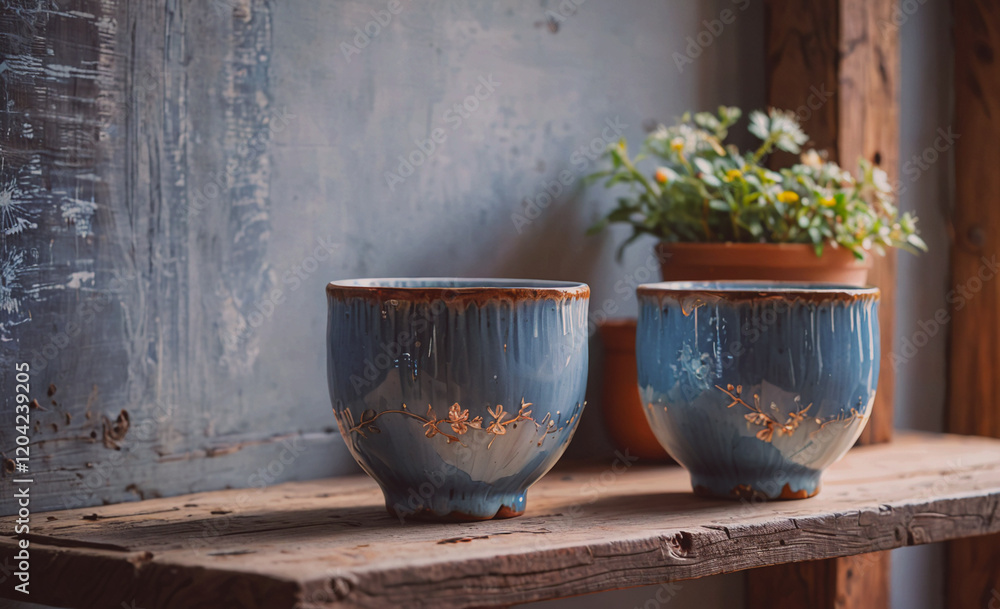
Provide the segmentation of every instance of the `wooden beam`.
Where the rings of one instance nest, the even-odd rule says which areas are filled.
[[[768,0],[765,39],[767,43],[768,106],[796,111],[811,139],[808,145],[827,152],[845,167],[854,171],[861,157],[878,165],[887,172],[891,183],[895,183],[898,175],[898,89],[899,63],[898,36],[891,26],[894,0],[821,0],[817,2],[792,0]],[[869,282],[881,288],[880,318],[883,349],[878,392],[871,419],[862,437],[861,444],[889,441],[892,437],[894,385],[895,377],[890,358],[895,322],[895,255],[891,251],[888,256],[875,258]]]
[[[367,476],[289,483],[258,489],[237,489],[46,513],[31,522],[31,601],[75,608],[134,606],[150,609],[193,609],[240,606],[292,609],[403,607],[445,609],[475,606],[492,607],[688,579],[783,563],[853,556],[789,567],[790,578],[774,580],[749,607],[875,607],[884,605],[885,588],[868,586],[885,567],[872,551],[1000,532],[1000,440],[924,434],[901,434],[895,442],[854,449],[824,475],[824,491],[812,499],[792,502],[743,503],[699,498],[692,493],[688,474],[679,467],[616,463],[554,471],[529,490],[526,513],[519,518],[454,525],[402,523],[387,515],[378,485]],[[0,559],[16,551],[17,538],[0,537]],[[19,598],[10,585],[0,587],[0,598]],[[10,531],[15,517],[3,517],[0,529]],[[801,578],[810,586],[797,596]],[[954,464],[942,477],[942,464]]]
[[[755,570],[751,572],[754,576],[747,578],[748,609],[774,609],[778,607],[824,609],[837,609],[843,607],[885,607],[889,605],[888,589],[878,583],[890,577],[888,561],[882,559],[886,552],[876,552],[830,560],[808,561]]]
[[[812,140],[809,145],[826,151],[844,167],[854,170],[859,158],[865,158],[883,168],[895,184],[898,173],[898,107],[899,48],[897,28],[891,27],[896,0],[767,0],[766,40],[768,105],[797,112]],[[748,574],[748,607],[889,607],[889,554],[883,552],[869,555],[863,561],[839,559],[803,565],[773,567]],[[878,391],[872,417],[858,444],[888,442],[892,437],[895,374],[890,359],[894,329],[896,259],[893,251],[883,258],[876,257],[869,281],[883,291],[880,309],[882,353]],[[774,583],[781,581],[790,601],[774,605]]]
[[[996,148],[1000,137],[1000,10],[994,2],[978,0],[954,0],[955,71],[954,76],[955,119],[952,127],[959,136],[954,149],[956,187],[954,221],[954,237],[951,253],[952,288],[956,290],[953,301],[949,356],[949,397],[947,415],[948,429],[958,433],[1000,437],[1000,281],[996,277],[996,257],[1000,250],[1000,151]],[[981,607],[1000,608],[1000,536],[995,535],[949,544],[946,585],[949,608]]]

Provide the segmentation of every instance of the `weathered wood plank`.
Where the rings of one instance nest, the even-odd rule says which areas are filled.
[[[950,302],[952,319],[950,341],[947,421],[950,432],[1000,437],[1000,283],[996,278],[996,256],[1000,248],[1000,177],[996,169],[1000,161],[996,145],[1000,135],[1000,65],[995,57],[1000,51],[1000,8],[995,3],[976,0],[954,0],[955,70],[954,74],[955,130],[961,136],[954,147],[956,187],[954,215],[954,241],[950,252],[953,289],[957,290]],[[949,543],[946,582],[948,606],[954,609],[969,607],[1000,607],[1000,535]]]
[[[368,478],[356,477],[284,484],[260,490],[234,490],[51,513],[32,526],[32,599],[57,606],[104,607],[133,602],[145,608],[216,607],[255,596],[260,607],[375,607],[399,605],[436,608],[502,605],[704,576],[781,563],[845,556],[1000,531],[1000,441],[949,436],[907,435],[892,443],[856,449],[827,473],[824,490],[814,499],[761,504],[705,500],[691,494],[686,473],[677,467],[601,467],[553,472],[531,490],[527,513],[522,518],[462,525],[402,524],[385,514],[378,489]],[[879,569],[860,560],[836,561],[846,569],[823,583],[844,591],[856,586],[857,567]],[[13,550],[11,539],[1,539],[4,555]]]

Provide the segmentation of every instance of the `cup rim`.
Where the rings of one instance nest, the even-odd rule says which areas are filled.
[[[440,299],[475,300],[495,298],[520,299],[551,299],[584,298],[589,297],[590,289],[586,283],[569,281],[501,278],[427,277],[391,277],[387,278],[362,278],[331,281],[326,288],[328,295],[347,297],[376,297],[380,299],[419,300]]]
[[[880,299],[880,291],[878,287],[821,282],[734,280],[721,280],[717,281],[671,281],[642,284],[637,287],[637,295],[642,296],[673,296],[678,297],[703,295],[732,300],[747,300],[778,296],[801,297],[836,298],[840,297],[850,299],[867,298]]]

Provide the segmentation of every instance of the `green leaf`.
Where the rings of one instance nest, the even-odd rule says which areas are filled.
[[[609,222],[608,218],[602,218],[589,227],[586,232],[586,235],[589,236],[595,235],[603,230],[608,226]]]
[[[763,141],[757,149],[741,152],[734,144],[723,144],[727,129],[741,117],[740,109],[722,106],[715,115],[703,112],[688,114],[672,126],[661,126],[646,138],[637,157],[630,157],[623,140],[608,147],[603,156],[608,168],[586,176],[585,184],[599,180],[609,187],[627,186],[614,208],[587,230],[590,235],[614,223],[632,226],[632,234],[621,250],[645,233],[668,242],[740,241],[810,244],[819,255],[829,240],[860,256],[868,250],[876,254],[891,246],[916,253],[928,249],[916,230],[916,220],[908,213],[898,213],[891,193],[885,191],[884,177],[863,159],[856,178],[833,162],[807,164],[799,163],[775,171],[762,165],[762,158],[776,148],[795,152],[807,139],[793,113],[774,109],[750,113],[749,131]],[[701,142],[696,149],[686,148],[681,156],[669,146],[674,138]],[[775,200],[782,190],[795,191],[801,198],[792,204]],[[664,183],[656,182],[654,170],[662,168],[671,177]],[[736,168],[742,173],[726,180],[725,172]],[[832,206],[820,203],[833,196]]]

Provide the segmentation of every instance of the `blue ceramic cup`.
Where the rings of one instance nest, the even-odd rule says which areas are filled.
[[[775,282],[668,282],[638,286],[640,312],[637,334],[639,392],[653,432],[671,455],[690,472],[695,493],[714,497],[782,499],[811,497],[819,491],[821,472],[851,448],[870,417],[879,371],[878,289]]]
[[[333,407],[343,439],[360,466],[381,485],[389,512],[401,519],[408,517],[441,520],[477,520],[518,516],[525,510],[526,490],[552,467],[571,440],[583,409],[588,359],[587,322],[589,287],[582,283],[496,279],[361,279],[328,284],[328,382]]]

